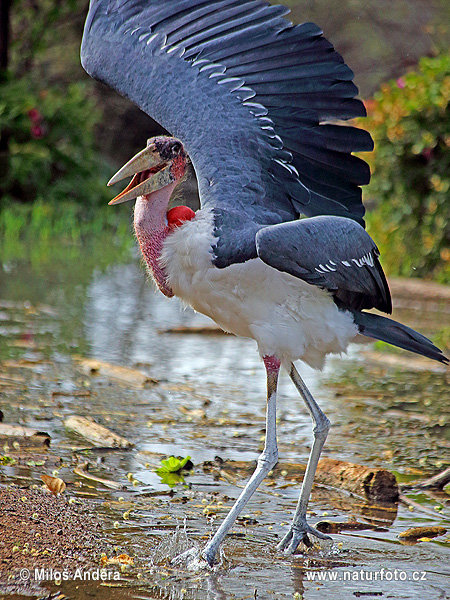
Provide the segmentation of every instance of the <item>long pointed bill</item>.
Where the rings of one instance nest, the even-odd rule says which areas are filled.
[[[133,178],[129,185],[118,195],[107,204],[111,205],[118,204],[124,202],[149,194],[165,187],[175,181],[175,178],[171,175],[170,164],[156,173],[150,169],[137,173]]]
[[[110,186],[126,178],[148,169],[161,165],[162,161],[158,153],[151,147],[146,147],[127,162],[109,181],[106,185]],[[164,162],[161,166],[165,166]]]
[[[170,164],[162,161],[158,153],[151,148],[145,148],[124,165],[111,179],[108,183],[108,186],[113,184],[129,176],[133,176],[132,180],[122,192],[109,202],[110,205],[116,204],[135,199],[139,196],[143,196],[158,190],[168,185],[174,181],[170,168]]]

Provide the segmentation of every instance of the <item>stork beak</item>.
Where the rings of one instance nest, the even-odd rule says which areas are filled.
[[[175,180],[171,173],[170,167],[170,163],[164,162],[156,151],[152,147],[148,147],[138,153],[119,170],[110,180],[107,185],[110,186],[127,177],[133,176],[132,180],[126,188],[118,195],[109,202],[109,205],[117,204],[131,200],[158,190],[170,184]]]

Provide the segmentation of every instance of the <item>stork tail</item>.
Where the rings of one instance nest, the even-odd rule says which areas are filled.
[[[355,322],[358,326],[360,333],[366,336],[371,337],[440,362],[446,364],[450,363],[448,358],[444,356],[441,350],[432,343],[429,339],[412,329],[391,319],[374,314],[365,312],[353,312]]]

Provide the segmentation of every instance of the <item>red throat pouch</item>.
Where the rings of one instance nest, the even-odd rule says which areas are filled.
[[[178,206],[170,209],[167,213],[167,220],[169,229],[172,230],[180,226],[185,222],[191,220],[195,217],[195,212],[190,208],[186,206]]]

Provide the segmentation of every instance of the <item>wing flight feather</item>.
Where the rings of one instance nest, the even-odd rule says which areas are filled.
[[[358,88],[352,83],[353,74],[316,25],[309,23],[294,26],[284,17],[290,10],[258,0],[91,0],[81,51],[83,67],[94,77],[103,81],[130,99],[183,142],[196,170],[202,204],[214,210],[216,231],[215,264],[220,267],[257,256],[255,234],[261,227],[297,219],[301,213],[307,216],[326,214],[347,217],[363,225],[363,211],[360,186],[368,182],[370,172],[365,162],[351,155],[353,151],[372,150],[372,142],[368,132],[352,127],[323,124],[328,119],[347,119],[366,114],[362,102],[355,98]]]

